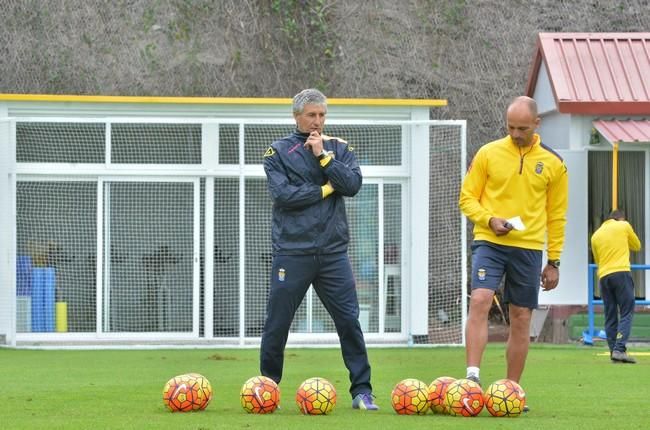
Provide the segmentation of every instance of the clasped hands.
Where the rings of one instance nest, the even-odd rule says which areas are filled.
[[[310,150],[314,156],[319,156],[323,151],[323,140],[320,134],[316,131],[312,131],[304,144],[305,148]]]

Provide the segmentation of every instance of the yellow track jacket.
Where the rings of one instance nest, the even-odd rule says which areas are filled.
[[[563,248],[568,200],[568,176],[566,167],[561,157],[548,147],[542,144],[539,135],[534,134],[534,142],[530,147],[520,148],[511,140],[510,136],[491,142],[481,147],[476,154],[462,184],[459,201],[460,210],[474,223],[474,240],[483,240],[497,244],[523,248],[543,250],[546,242],[548,259],[559,259]],[[489,226],[490,217],[498,217],[508,219],[520,215],[525,227],[523,231],[512,230],[506,235],[496,236]]]
[[[630,224],[626,221],[618,221],[614,219],[608,219],[594,233],[591,238],[592,251],[595,263],[598,265],[598,277],[601,278],[607,275],[617,272],[630,271],[630,250],[635,251],[639,251],[641,246],[640,241]]]

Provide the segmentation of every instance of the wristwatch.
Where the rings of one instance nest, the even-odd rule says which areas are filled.
[[[328,156],[329,156],[333,153],[329,151],[326,151],[324,148],[321,153],[318,155],[318,159],[321,160]]]
[[[560,267],[560,261],[559,259],[553,260],[549,259],[547,262],[547,264],[553,266],[553,267],[558,268]]]

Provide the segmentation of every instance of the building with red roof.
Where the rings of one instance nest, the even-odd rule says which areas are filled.
[[[643,243],[649,243],[650,221],[650,100],[650,33],[540,33],[532,62],[525,94],[536,99],[542,120],[539,130],[544,143],[557,151],[564,159],[569,170],[570,186],[570,199],[560,284],[556,292],[540,294],[540,304],[587,304],[587,266],[592,260],[588,239],[613,207],[623,209]],[[647,298],[646,271],[634,272],[638,298]],[[648,246],[632,256],[633,263],[644,263],[648,260]]]

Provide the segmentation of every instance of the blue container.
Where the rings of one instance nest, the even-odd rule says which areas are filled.
[[[44,296],[43,291],[44,287],[42,279],[42,268],[33,268],[31,277],[32,281],[32,299],[31,304],[32,310],[31,314],[32,320],[31,326],[33,332],[40,332],[44,331],[43,304],[43,300]]]
[[[17,256],[16,265],[16,296],[30,296],[32,292],[32,260],[30,256]]]
[[[43,279],[44,283],[44,312],[43,310],[45,325],[45,332],[55,332],[55,326],[56,315],[55,306],[55,300],[56,278],[55,268],[51,267],[46,267],[44,271]]]
[[[32,269],[32,332],[54,332],[55,328],[55,294],[56,280],[55,269],[51,267],[37,267]]]

